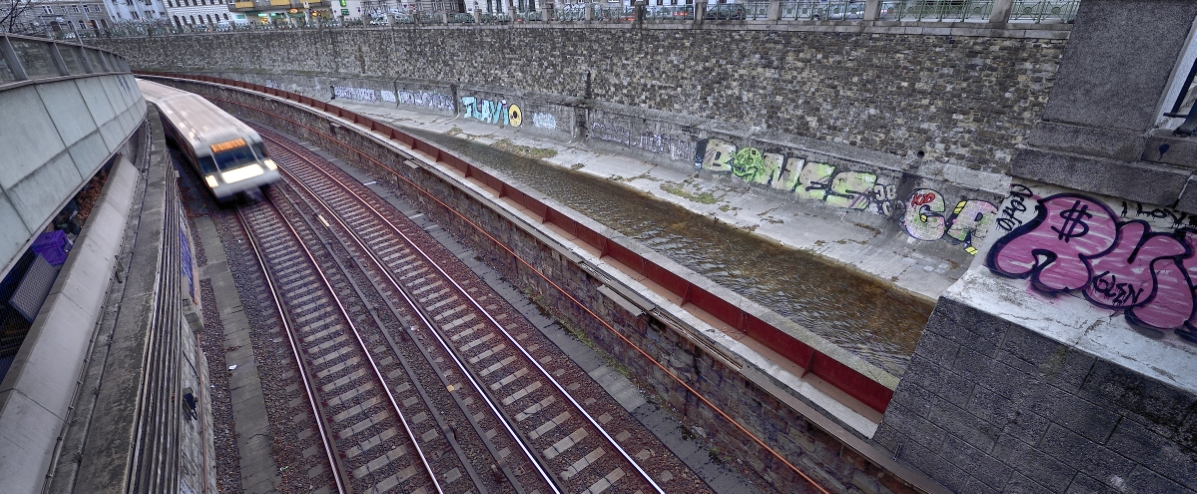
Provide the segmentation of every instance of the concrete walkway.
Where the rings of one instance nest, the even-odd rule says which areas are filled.
[[[230,372],[229,384],[241,470],[241,484],[246,494],[260,494],[273,493],[282,480],[272,454],[269,423],[259,375],[253,356],[253,348],[250,339],[250,325],[227,263],[227,258],[214,223],[206,215],[194,218],[198,235],[202,240],[207,263],[201,270],[201,279],[210,279],[224,332],[224,348],[234,348],[226,353],[225,362],[231,367],[236,364],[236,369],[211,369],[212,372]]]
[[[588,149],[580,142],[563,143],[537,135],[532,131],[514,130],[458,116],[436,115],[334,99],[331,103],[400,128],[405,127],[451,135],[489,145],[504,140],[520,146],[554,150],[556,155],[542,161],[556,166],[573,169],[605,179],[617,181],[644,193],[734,226],[788,247],[811,252],[909,293],[933,301],[967,269],[967,263],[947,261],[934,254],[916,252],[918,241],[906,235],[899,224],[875,215],[831,207],[818,202],[783,198],[764,189],[735,180],[697,174],[691,165],[675,162],[663,164]],[[719,199],[714,204],[702,204],[663,190],[662,183],[682,184],[693,196],[707,192]]]

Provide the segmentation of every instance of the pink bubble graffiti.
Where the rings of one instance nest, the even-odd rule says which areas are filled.
[[[1197,232],[1183,230],[1184,241],[1164,233],[1152,233],[1148,223],[1138,220],[1119,224],[1114,213],[1104,203],[1079,195],[1062,194],[1039,200],[1036,219],[1000,238],[987,257],[987,263],[993,273],[1014,278],[1030,278],[1035,289],[1049,294],[1079,290],[1092,305],[1114,310],[1124,310],[1128,323],[1154,329],[1197,328],[1192,280],[1197,279],[1197,262],[1192,255],[1197,249]]]
[[[998,241],[988,254],[987,263],[992,271],[1001,275],[1016,278],[1030,277],[1033,286],[1042,292],[1055,293],[1083,288],[1089,282],[1092,272],[1088,259],[1095,258],[1109,251],[1114,245],[1117,227],[1114,213],[1104,204],[1079,195],[1062,194],[1042,199],[1037,206],[1037,218],[1014,230]]]

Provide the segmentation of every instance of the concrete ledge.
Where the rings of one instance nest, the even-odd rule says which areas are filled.
[[[1145,137],[1142,133],[1130,131],[1124,129],[1100,128],[1071,124],[1041,121],[1034,127],[1027,138],[1027,145],[1039,149],[1060,151],[1122,161],[1135,161],[1141,159],[1144,153]]]
[[[697,24],[692,21],[659,21],[647,20],[641,24],[630,22],[532,22],[512,24],[450,25],[405,26],[396,28],[362,28],[353,31],[401,31],[417,29],[469,30],[478,29],[590,29],[632,30],[637,29],[664,30],[713,30],[797,32],[810,32],[944,36],[1050,39],[1067,40],[1072,29],[1072,24],[1056,23],[1023,23],[991,24],[983,22],[860,21],[853,20],[843,21],[747,20],[741,21],[707,20]],[[229,35],[219,33],[182,35],[185,36],[212,36]],[[255,32],[233,33],[251,35]]]
[[[122,235],[139,173],[127,160],[122,159],[113,168],[100,199],[61,272],[0,389],[0,478],[5,479],[5,488],[17,492],[32,492],[40,490],[50,463],[57,436],[69,412],[79,376],[96,321],[101,317],[101,306],[122,240]]]
[[[1012,161],[1011,175],[1045,183],[1151,204],[1171,205],[1176,203],[1192,172],[1142,161],[1124,162],[1023,148],[1019,150]]]

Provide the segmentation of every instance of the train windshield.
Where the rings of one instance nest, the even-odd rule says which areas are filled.
[[[248,164],[255,163],[257,159],[254,154],[249,145],[243,138],[238,138],[211,145],[210,147],[214,155],[215,163],[217,167],[220,171],[228,171]]]
[[[226,171],[240,167],[257,161],[250,147],[244,146],[215,154],[215,160],[218,168],[222,171]]]

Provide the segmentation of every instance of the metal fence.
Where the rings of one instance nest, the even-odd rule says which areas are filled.
[[[426,12],[394,15],[389,18],[341,20],[314,20],[298,17],[266,24],[255,23],[214,26],[177,26],[165,21],[144,22],[128,21],[114,23],[108,30],[86,30],[65,32],[45,31],[41,36],[58,39],[83,39],[95,37],[135,37],[227,31],[259,31],[324,28],[374,28],[392,26],[452,25],[489,24],[518,24],[548,22],[578,23],[587,21],[587,9],[585,5],[571,4],[559,9],[504,13],[482,13],[477,17],[472,13],[447,14]],[[865,0],[801,0],[797,1],[708,4],[704,21],[769,21],[773,19],[784,22],[829,21],[858,21],[864,19]],[[995,0],[882,0],[877,19],[883,21],[950,22],[989,22]],[[1013,0],[1009,23],[1072,23],[1081,0]],[[673,6],[645,6],[643,19],[649,23],[695,22],[695,5]],[[636,20],[636,8],[628,5],[612,6],[604,4],[594,4],[591,22],[606,23],[628,23]]]
[[[34,80],[64,77],[75,77],[103,73],[129,73],[130,68],[125,59],[110,52],[70,42],[55,42],[40,38],[16,35],[0,34],[0,86]]]
[[[900,20],[955,22],[988,22],[993,9],[993,0],[901,0],[882,2],[879,20]],[[1051,22],[1069,23],[1074,20],[1080,0],[1014,0],[1009,22],[1030,22],[1034,23]]]

